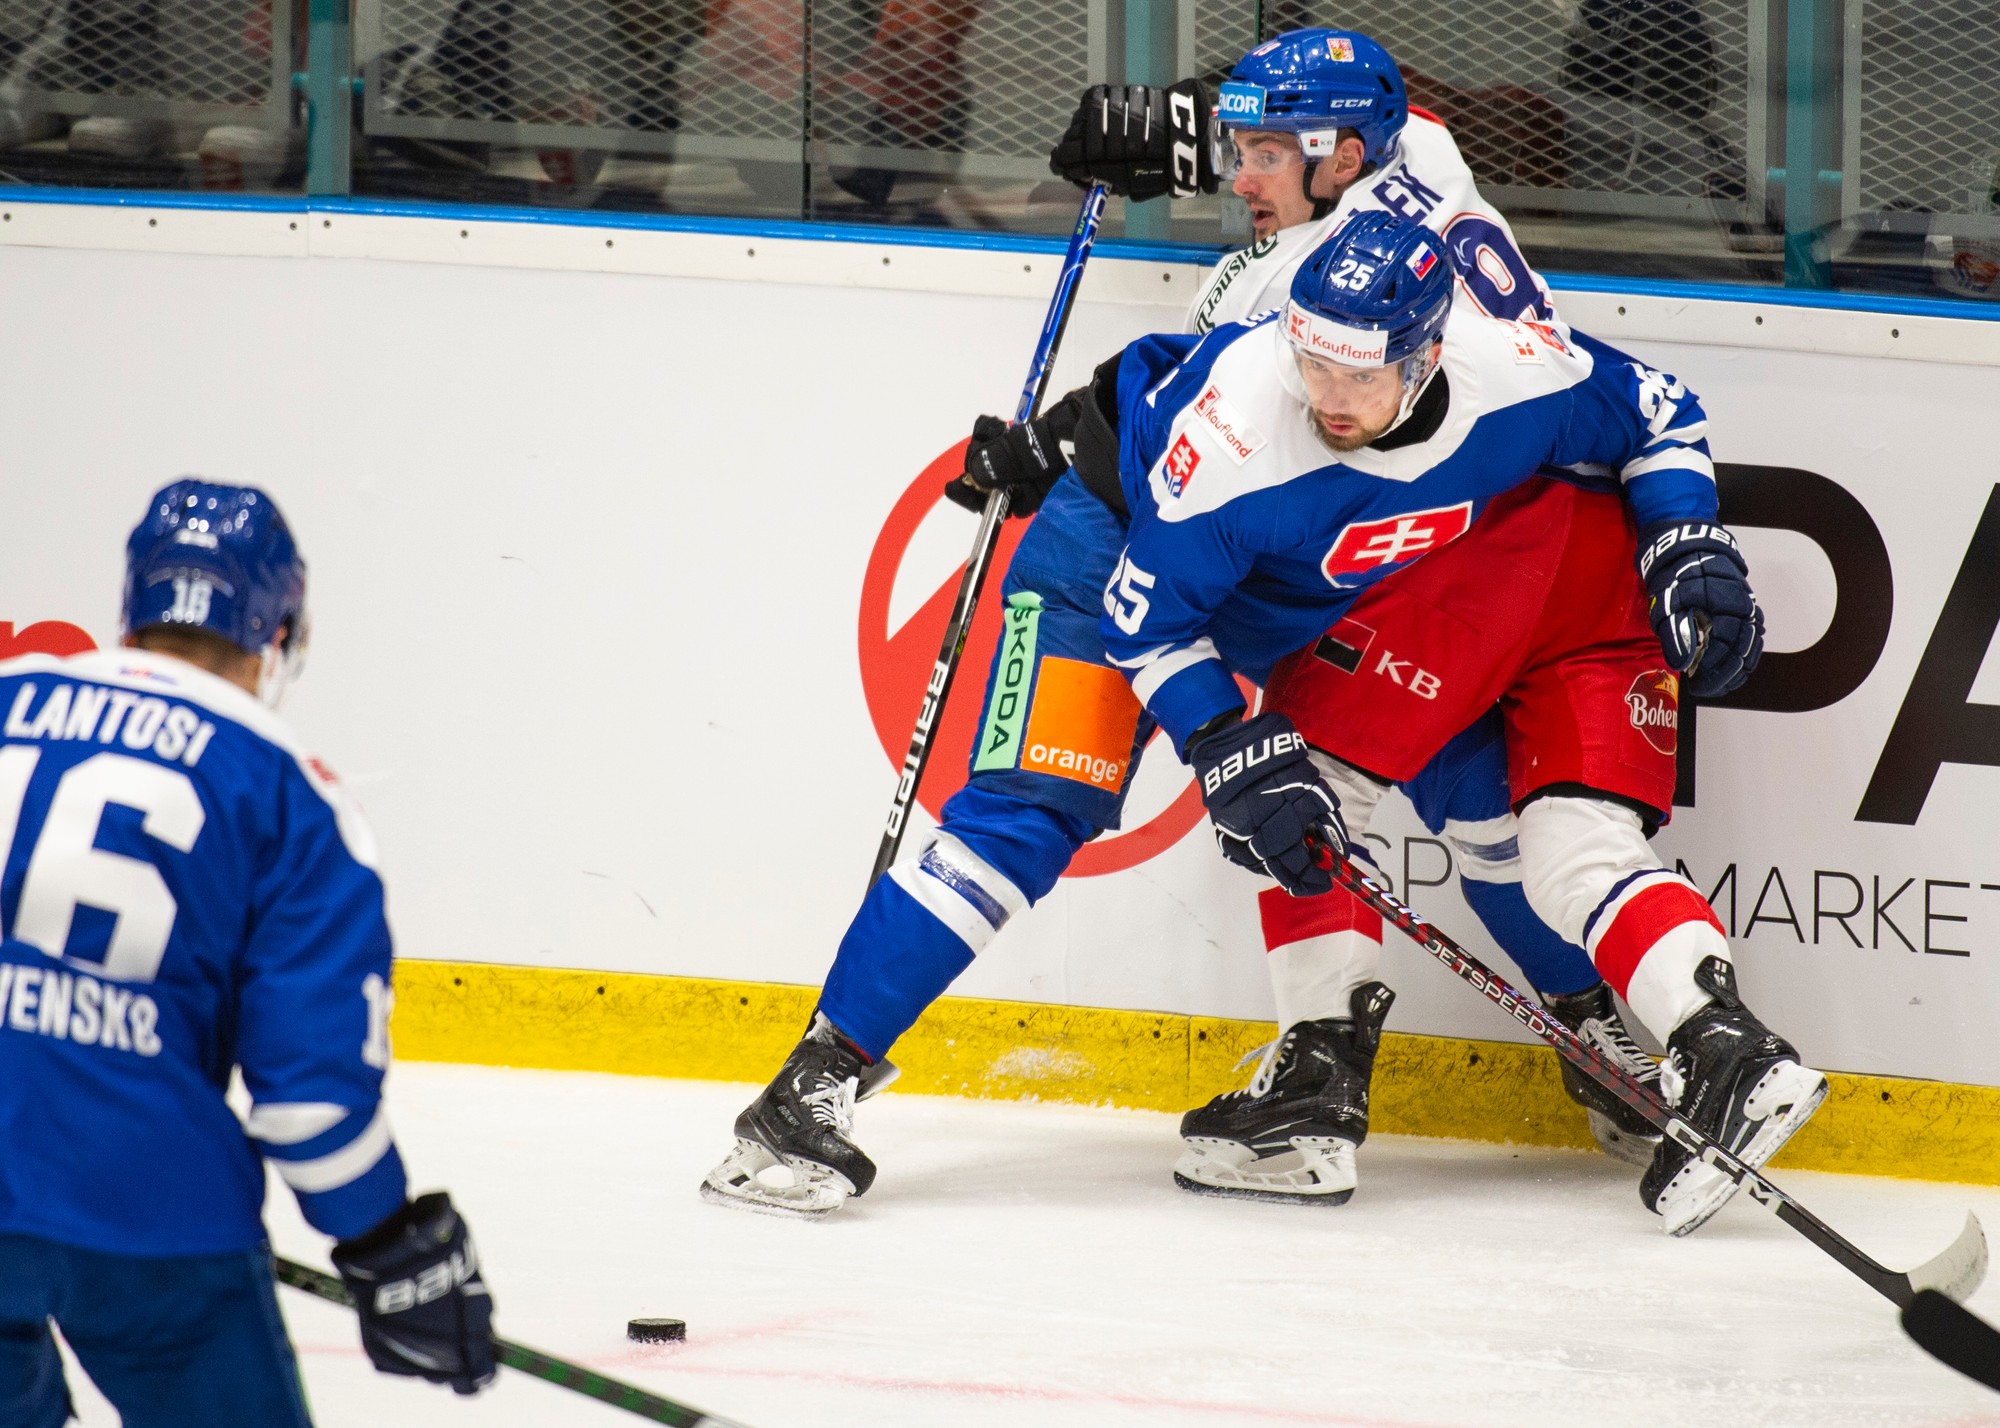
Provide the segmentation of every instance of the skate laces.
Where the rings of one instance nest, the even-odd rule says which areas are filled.
[[[858,1077],[851,1076],[837,1080],[823,1074],[821,1088],[804,1094],[801,1099],[809,1108],[816,1123],[832,1130],[844,1138],[851,1138]]]
[[[1255,1060],[1262,1058],[1246,1092],[1241,1092],[1252,1098],[1261,1098],[1273,1089],[1278,1064],[1295,1037],[1295,1031],[1288,1030],[1282,1036],[1253,1049],[1240,1058],[1234,1069],[1240,1070]]]
[[[1620,1018],[1586,1018],[1583,1028],[1584,1035],[1612,1058],[1626,1072],[1641,1082],[1656,1079],[1660,1073],[1659,1066],[1633,1039]]]

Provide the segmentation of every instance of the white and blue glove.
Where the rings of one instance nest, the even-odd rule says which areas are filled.
[[[1282,713],[1268,712],[1193,737],[1187,752],[1223,854],[1232,862],[1272,877],[1293,896],[1313,896],[1331,891],[1335,884],[1322,850],[1345,857],[1349,840],[1340,815],[1338,797],[1311,762],[1304,739]]]
[[[1724,527],[1713,522],[1689,521],[1653,525],[1640,533],[1637,569],[1649,593],[1649,617],[1669,665],[1681,675],[1685,694],[1713,698],[1738,688],[1756,667],[1763,649],[1764,618],[1747,579],[1747,565],[1734,536]]]

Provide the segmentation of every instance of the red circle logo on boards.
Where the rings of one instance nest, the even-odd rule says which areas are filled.
[[[943,501],[946,481],[961,470],[967,441],[960,441],[931,462],[906,489],[890,513],[869,557],[860,600],[858,630],[860,667],[870,718],[891,768],[900,771],[964,568],[962,561],[897,630],[888,629],[892,591],[910,544],[925,517]],[[1000,579],[1029,523],[1009,520],[1003,529],[917,798],[934,819],[943,803],[965,783],[985,681],[1001,629]],[[1180,841],[1204,816],[1199,794],[1191,778],[1169,806],[1143,824],[1105,835],[1081,849],[1071,864],[1067,876],[1098,876],[1137,866]],[[967,547],[977,528],[969,517],[966,523]]]
[[[98,646],[88,632],[75,625],[59,621],[41,621],[24,627],[17,631],[11,622],[0,621],[0,661],[36,653],[41,653],[61,657],[95,650]]]

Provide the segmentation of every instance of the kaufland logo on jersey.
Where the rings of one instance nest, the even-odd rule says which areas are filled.
[[[1286,332],[1294,347],[1308,355],[1343,365],[1356,366],[1380,366],[1384,364],[1388,337],[1386,331],[1365,332],[1323,321],[1295,304],[1289,304],[1286,313]]]
[[[1415,558],[1457,539],[1471,524],[1472,503],[1468,501],[1451,506],[1351,524],[1345,527],[1322,562],[1322,571],[1332,585],[1346,587],[1353,583],[1344,577],[1380,570]]]
[[[1266,440],[1246,422],[1222,394],[1218,386],[1212,383],[1205,390],[1195,404],[1195,412],[1221,443],[1225,453],[1240,467],[1266,444]]]

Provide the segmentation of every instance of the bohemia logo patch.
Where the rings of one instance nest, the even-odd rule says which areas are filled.
[[[1331,584],[1343,587],[1347,577],[1406,562],[1460,537],[1470,526],[1472,503],[1468,501],[1457,505],[1347,525],[1322,562],[1322,571]]]
[[[1180,497],[1193,478],[1201,458],[1186,434],[1182,433],[1176,440],[1164,460],[1163,469],[1168,487],[1174,497]]]
[[[1669,670],[1653,670],[1637,677],[1625,696],[1631,723],[1657,752],[1670,756],[1676,754],[1678,717],[1678,677]]]

